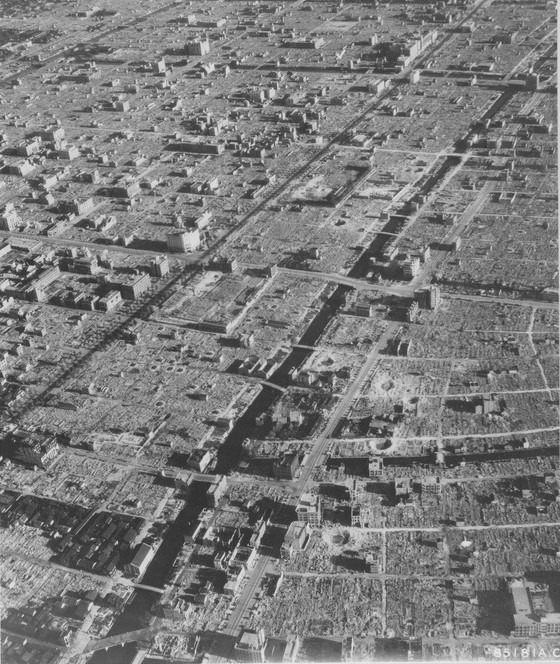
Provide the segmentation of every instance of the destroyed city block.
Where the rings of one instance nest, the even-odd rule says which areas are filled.
[[[0,0],[0,644],[2,664],[131,664],[293,662],[560,662],[560,556],[556,2],[552,0],[213,0]]]

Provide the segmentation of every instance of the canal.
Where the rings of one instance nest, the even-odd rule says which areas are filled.
[[[162,588],[171,574],[173,564],[182,547],[185,534],[195,522],[204,506],[206,485],[200,483],[193,491],[183,509],[168,530],[154,558],[142,579],[142,583]],[[218,451],[216,473],[227,474],[236,466],[241,456],[242,442],[254,433],[256,419],[270,408],[282,396],[278,390],[263,385],[262,389],[236,423]],[[113,636],[140,629],[148,625],[150,611],[160,595],[144,590],[137,590],[132,601],[117,618],[108,635]],[[303,333],[298,343],[302,345],[313,346],[321,336],[329,323],[345,303],[347,294],[351,289],[347,286],[341,285],[336,287]],[[348,274],[351,278],[361,278],[369,271],[370,257],[379,254],[390,239],[394,221],[389,221],[367,249],[362,253]],[[130,664],[137,651],[135,642],[96,652],[89,660],[87,664]],[[289,384],[291,371],[303,364],[313,351],[294,348],[271,378],[271,382],[285,387]]]
[[[160,547],[142,580],[145,584],[162,588],[170,575],[174,562],[182,547],[185,533],[193,526],[204,505],[206,486],[200,483],[193,491],[183,509],[168,530]],[[218,452],[216,473],[227,474],[238,464],[243,441],[255,432],[255,420],[281,398],[281,393],[265,385],[236,423]],[[150,611],[159,596],[146,590],[137,590],[132,601],[117,618],[108,635],[116,635],[142,628],[148,624]],[[345,302],[349,287],[341,285],[335,288],[300,338],[299,344],[309,346],[314,345]],[[397,217],[402,214],[406,215],[408,211],[404,205],[376,235],[369,247],[363,251],[347,275],[353,278],[363,278],[369,270],[371,258],[379,259],[386,244],[393,238],[399,222]],[[271,378],[271,382],[284,387],[289,384],[291,371],[303,364],[313,351],[298,348],[294,348]],[[96,653],[89,659],[89,664],[130,664],[136,653],[136,645],[132,643]],[[421,188],[422,193],[428,193],[461,159],[455,155],[466,152],[466,143],[462,141],[454,145],[456,154],[448,156],[436,171],[427,177]],[[491,118],[503,105],[510,95],[506,94],[500,96],[484,116],[484,120]]]
[[[205,497],[208,484],[199,482],[194,484],[184,507],[168,530],[156,554],[142,579],[142,583],[155,587],[163,588],[170,575],[174,562],[184,543],[184,536],[194,524],[205,504]],[[140,629],[147,626],[149,621],[149,613],[160,594],[140,589],[135,591],[132,601],[117,618],[108,635],[113,636]],[[133,659],[136,653],[136,643],[130,643],[124,646],[118,646],[105,650],[97,651],[89,660],[89,664],[129,664]]]

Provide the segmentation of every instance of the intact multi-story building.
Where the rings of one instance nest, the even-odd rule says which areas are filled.
[[[81,274],[85,274],[94,275],[98,273],[99,269],[98,259],[94,256],[79,258],[71,257],[63,257],[60,259],[59,266],[61,270]]]
[[[148,273],[144,273],[134,277],[130,280],[124,281],[116,281],[111,283],[111,286],[119,290],[123,299],[131,300],[136,299],[149,290],[151,283],[151,279]]]
[[[0,230],[8,231],[12,231],[16,229],[19,223],[19,218],[14,208],[13,204],[9,203],[4,206],[4,207],[0,214]]]
[[[216,475],[209,487],[206,496],[206,502],[208,506],[214,508],[227,491],[228,485],[228,481],[226,475]]]
[[[298,520],[308,524],[313,527],[320,527],[322,520],[321,499],[319,495],[308,493],[303,493],[296,508]]]
[[[290,525],[281,546],[281,555],[285,558],[290,558],[294,552],[301,551],[305,548],[312,532],[308,523],[298,521],[294,521]]]
[[[29,434],[23,433],[16,434],[12,442],[12,450],[11,455],[13,459],[26,465],[35,466],[41,468],[45,468],[59,453],[59,445],[54,436],[45,435]]]
[[[158,277],[162,277],[166,276],[169,272],[169,261],[167,256],[157,256],[150,261],[150,272],[152,276]]]
[[[542,591],[535,591],[534,584],[519,580],[515,580],[509,583],[515,610],[514,617],[514,628],[512,635],[518,637],[528,637],[555,636],[560,634],[560,613],[547,611],[542,608],[545,604],[551,605],[551,601],[543,602],[544,597]],[[544,595],[549,595],[546,591]]]
[[[199,248],[201,243],[200,234],[198,229],[193,229],[167,234],[167,245],[170,252],[185,253],[195,251]]]
[[[441,294],[439,286],[431,285],[415,291],[414,296],[415,301],[417,302],[420,308],[433,310],[439,305],[441,298]]]
[[[122,302],[122,298],[121,294],[119,290],[111,290],[97,301],[97,308],[101,311],[107,312],[112,310]]]
[[[137,578],[143,575],[155,554],[154,549],[149,545],[145,543],[142,543],[131,562],[126,565],[126,573]]]
[[[257,631],[249,630],[243,630],[234,646],[234,653],[236,661],[248,664],[265,661],[265,652],[267,640],[263,629]]]
[[[285,454],[279,458],[274,460],[273,465],[273,474],[276,479],[287,479],[291,480],[295,478],[295,474],[299,467],[299,458],[296,452]]]
[[[417,256],[408,256],[402,263],[402,270],[404,278],[410,280],[417,276],[420,271],[420,258]]]
[[[210,44],[208,39],[194,39],[186,43],[185,48],[187,55],[202,56],[208,54],[210,50]]]
[[[186,462],[186,466],[198,472],[204,472],[209,465],[213,457],[211,451],[206,449],[196,448],[191,453],[188,458]]]
[[[37,301],[43,301],[45,298],[45,289],[59,278],[60,274],[60,270],[58,266],[52,266],[42,271],[42,272],[29,286],[26,291],[26,298]]]
[[[63,140],[65,136],[65,131],[63,127],[58,126],[54,126],[43,130],[40,133],[42,140],[52,142],[59,141]]]
[[[83,201],[79,201],[76,199],[70,202],[65,203],[64,206],[68,211],[79,216],[83,216],[92,212],[94,208],[94,202],[92,198],[89,198]]]

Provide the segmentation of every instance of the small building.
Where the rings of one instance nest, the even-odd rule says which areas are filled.
[[[223,257],[219,257],[209,262],[208,267],[209,270],[213,270],[220,271],[226,273],[233,273],[239,268],[238,262],[236,258],[231,259]]]
[[[63,202],[62,206],[66,212],[72,213],[78,216],[82,216],[91,213],[95,207],[93,199],[91,197],[83,201],[80,201],[76,199],[70,202]]]
[[[116,198],[124,198],[131,199],[140,193],[140,184],[137,182],[129,182],[124,184],[116,186],[106,188],[102,191],[105,195]]]
[[[475,402],[474,408],[476,414],[486,414],[484,415],[495,413],[500,410],[498,401],[496,399],[496,395],[492,394],[484,395]]]
[[[157,74],[161,74],[165,73],[166,69],[165,57],[164,59],[163,57],[159,60],[151,63],[152,71],[152,73]]]
[[[6,241],[7,242],[0,243],[0,258],[4,257],[12,251],[12,247],[11,243]]]
[[[63,140],[65,136],[65,130],[61,127],[56,125],[43,130],[39,134],[43,141],[58,142]]]
[[[482,410],[483,414],[495,413],[498,409],[495,397],[494,395],[484,395],[482,402]]]
[[[40,144],[40,140],[35,139],[28,142],[22,144],[16,147],[15,151],[17,156],[24,157],[29,157],[39,152],[41,146]]]
[[[441,495],[442,489],[441,480],[439,476],[430,476],[426,477],[423,477],[421,483],[422,490],[422,494],[431,495]]]
[[[287,637],[286,643],[284,648],[284,652],[281,661],[286,663],[290,662],[292,663],[298,661],[298,656],[301,646],[302,642],[301,638],[296,634],[292,634]],[[277,661],[276,659],[271,661]]]
[[[267,278],[271,278],[275,277],[278,273],[278,266],[277,264],[273,264],[269,266],[266,266],[263,270],[263,275]]]
[[[67,160],[71,161],[80,157],[80,153],[79,149],[75,146],[69,145],[71,146],[64,147],[56,151],[58,158],[63,160]]]
[[[91,294],[91,295],[86,294],[80,303],[80,308],[91,311],[97,310],[97,304],[100,298],[96,295]]]
[[[3,169],[6,173],[10,174],[23,176],[27,175],[32,172],[36,168],[35,164],[30,162],[30,161],[26,159],[18,163],[6,164]]]
[[[411,478],[405,477],[400,478],[396,478],[394,483],[395,495],[398,496],[408,496],[412,491],[412,482]]]
[[[251,348],[254,344],[254,332],[247,333],[241,333],[241,334],[225,336],[221,338],[221,343],[228,346],[232,347],[241,348]]]
[[[357,303],[355,308],[355,312],[357,316],[365,317],[370,318],[373,314],[373,305],[366,303]]]
[[[419,309],[419,305],[417,301],[413,301],[406,309],[406,322],[414,322],[418,314]]]
[[[383,457],[375,458],[369,460],[368,465],[368,473],[370,479],[380,477],[382,477],[384,473],[384,466]]]
[[[553,302],[559,302],[559,291],[558,287],[547,287],[542,290],[540,294],[541,298],[546,301]]]
[[[363,491],[363,484],[358,478],[354,477],[347,477],[345,483],[347,489],[349,493],[350,502],[354,503],[358,501],[360,496]]]

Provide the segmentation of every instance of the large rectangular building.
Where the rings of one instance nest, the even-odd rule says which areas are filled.
[[[111,287],[119,290],[123,299],[130,300],[136,299],[149,290],[151,283],[151,279],[148,273],[145,273],[138,275],[129,280],[116,280],[111,282]]]
[[[122,302],[122,298],[121,294],[119,290],[111,290],[99,299],[96,303],[98,310],[106,312],[110,311],[120,304]]]
[[[186,141],[169,145],[169,149],[179,152],[183,152],[195,154],[202,154],[219,155],[223,153],[225,149],[224,143],[214,143],[202,141]]]
[[[167,245],[170,252],[185,253],[195,251],[199,248],[201,243],[200,234],[198,229],[193,229],[167,234]]]
[[[265,652],[267,641],[263,629],[257,631],[247,630],[242,631],[234,647],[234,653],[236,661],[241,662],[245,664],[265,661]]]
[[[126,565],[126,572],[132,576],[139,577],[143,575],[154,556],[155,552],[152,547],[145,543],[142,543],[138,549],[132,561]]]
[[[319,495],[308,493],[303,493],[296,508],[296,510],[298,521],[306,523],[313,527],[319,527],[322,521],[321,500]]]
[[[292,452],[284,455],[273,462],[273,474],[276,479],[286,479],[291,480],[295,478],[295,474],[299,467],[299,458],[296,452]]]
[[[30,285],[26,291],[27,298],[36,301],[43,301],[45,298],[44,290],[58,279],[60,275],[60,270],[58,266],[53,266],[43,271]]]
[[[515,612],[513,617],[515,627],[511,635],[518,637],[528,637],[555,636],[560,634],[560,613],[551,611],[549,612],[535,606],[535,602],[532,596],[533,584],[524,582],[523,580],[515,580],[510,583],[510,589],[514,605]],[[551,602],[548,603],[552,606]]]

